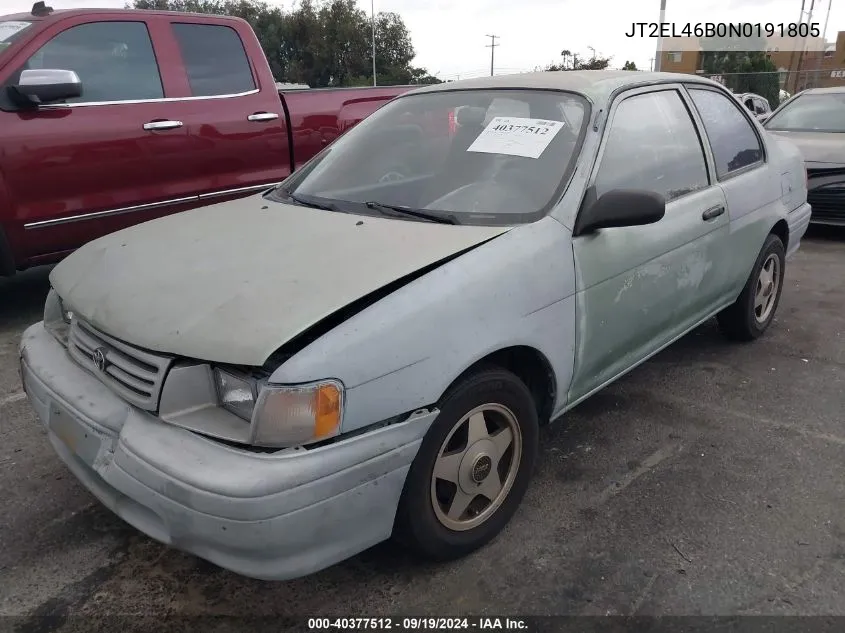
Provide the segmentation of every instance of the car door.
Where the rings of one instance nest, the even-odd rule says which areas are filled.
[[[290,157],[286,123],[279,94],[268,69],[265,85],[261,85],[262,78],[253,66],[247,53],[247,35],[254,39],[247,23],[217,22],[211,17],[194,18],[184,15],[162,17],[161,37],[171,41],[182,82],[178,100],[170,104],[169,117],[183,121],[190,139],[190,145],[183,157],[183,175],[194,191],[202,195],[220,198],[240,190],[257,190],[279,182],[290,173]],[[263,56],[259,48],[255,53]]]
[[[13,232],[22,256],[32,261],[76,248],[91,239],[166,212],[169,204],[188,194],[180,178],[183,152],[189,142],[186,129],[149,130],[144,126],[151,121],[167,118],[166,87],[156,59],[147,21],[115,13],[92,22],[90,16],[70,18],[57,23],[47,42],[23,49],[11,75],[3,78],[3,84],[15,84],[24,69],[51,68],[74,70],[82,81],[82,96],[63,103],[8,113],[4,118],[3,136],[9,140],[2,155],[3,168],[14,210]]]
[[[765,236],[771,229],[771,207],[780,205],[783,196],[782,179],[789,183],[790,174],[769,169],[763,141],[757,127],[751,120],[750,116],[720,89],[699,85],[688,85],[687,90],[696,111],[700,118],[713,159],[715,176],[727,202],[731,227],[728,237],[723,243],[723,256],[729,277],[724,289],[723,302],[734,300],[746,282]]]
[[[714,304],[722,294],[726,275],[717,258],[729,229],[724,195],[711,176],[708,156],[692,112],[692,107],[680,85],[625,92],[611,106],[604,137],[590,182],[598,196],[615,189],[644,189],[662,194],[667,201],[664,219],[650,225],[603,229],[572,238],[577,279],[578,337],[574,377],[568,401],[577,401],[651,355],[712,313]]]

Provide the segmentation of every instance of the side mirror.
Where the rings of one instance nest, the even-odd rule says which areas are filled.
[[[15,93],[19,99],[32,105],[47,104],[72,98],[80,97],[82,93],[82,83],[76,72],[70,70],[48,69],[22,70],[18,84],[9,87]]]
[[[656,223],[664,217],[666,202],[664,196],[651,191],[632,189],[617,189],[609,191],[596,199],[595,188],[591,187],[588,191],[573,231],[574,236],[589,233],[601,228],[636,226]]]
[[[761,124],[762,124],[766,122],[769,118],[771,114],[762,114],[757,116],[758,120]]]

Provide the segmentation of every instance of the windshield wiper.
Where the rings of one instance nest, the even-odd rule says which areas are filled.
[[[456,225],[458,221],[452,216],[445,216],[403,206],[387,204],[373,201],[369,201],[364,204],[368,208],[383,211],[390,211],[405,215],[419,218],[438,223],[445,224]]]
[[[288,198],[297,204],[308,207],[329,211],[338,211],[338,209],[335,205],[328,203],[321,203],[309,200],[306,200],[287,190],[281,189],[282,193]]]

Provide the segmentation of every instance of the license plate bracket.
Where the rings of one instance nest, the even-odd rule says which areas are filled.
[[[89,466],[93,465],[100,451],[101,441],[100,437],[77,421],[60,406],[52,401],[49,406],[49,428],[70,450]]]

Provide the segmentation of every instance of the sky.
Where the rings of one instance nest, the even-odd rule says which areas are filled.
[[[444,80],[486,75],[490,73],[490,34],[497,35],[494,64],[496,74],[527,71],[560,60],[560,52],[566,49],[588,57],[592,47],[599,55],[612,57],[611,67],[620,67],[629,59],[641,69],[650,69],[658,41],[648,37],[625,37],[634,22],[658,22],[661,0],[605,0],[598,2],[567,0],[380,0],[357,0],[368,13],[373,2],[375,12],[390,11],[400,14],[409,29],[417,55],[413,65],[424,67]],[[801,0],[666,0],[666,20],[680,30],[686,23],[796,23],[801,15]],[[837,4],[831,7],[826,38],[835,41],[837,31],[845,29],[845,0],[816,0],[812,21],[823,29],[829,2]],[[48,0],[47,4],[56,9],[78,7],[123,7],[124,0]],[[29,11],[34,0],[0,0],[0,13]],[[292,1],[271,3],[291,8]],[[806,0],[807,9],[813,0]]]

